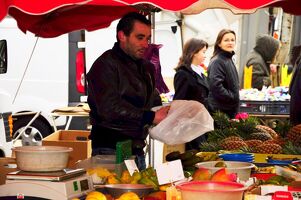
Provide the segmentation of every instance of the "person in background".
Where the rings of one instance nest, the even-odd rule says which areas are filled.
[[[256,44],[252,51],[247,55],[247,60],[245,65],[247,68],[252,67],[251,87],[260,90],[264,87],[263,86],[269,87],[270,86],[272,81],[271,80],[270,75],[271,73],[275,73],[277,72],[277,68],[275,64],[272,64],[272,62],[275,58],[277,54],[280,44],[280,42],[271,36],[269,35],[261,34],[256,37]],[[245,79],[246,78],[251,78],[249,77],[244,77],[244,78],[244,82],[248,82]]]
[[[208,67],[209,85],[209,92],[208,99],[213,108],[214,112],[220,111],[228,115],[231,119],[235,117],[239,109],[239,79],[237,70],[232,58],[235,54],[234,50],[236,42],[236,35],[234,31],[228,29],[224,29],[219,32],[215,43],[213,55],[211,59]]]
[[[193,100],[197,101],[201,103],[206,107],[208,111],[212,111],[208,101],[209,86],[207,77],[205,74],[204,68],[201,65],[204,61],[206,57],[206,51],[209,45],[205,41],[193,38],[186,42],[184,46],[182,55],[176,68],[175,67],[176,73],[174,79],[174,87],[175,89],[174,100]],[[201,136],[186,144],[186,149],[198,149],[200,142],[205,141],[207,137]]]
[[[155,112],[151,111],[151,107],[161,105],[161,100],[159,94],[155,88],[154,67],[151,63],[143,58],[151,37],[151,22],[144,16],[138,13],[133,12],[127,14],[121,18],[117,26],[117,41],[111,49],[103,53],[93,64],[87,76],[88,86],[88,103],[90,107],[90,117],[92,128],[90,138],[92,141],[92,156],[100,154],[114,154],[116,150],[116,143],[127,140],[132,140],[132,152],[136,157],[136,161],[139,169],[145,169],[145,156],[143,148],[146,146],[145,140],[148,134],[148,127],[153,124],[157,124],[167,116],[169,106],[163,107]]]
[[[293,71],[293,75],[289,88],[289,94],[291,95],[290,104],[290,120],[292,124],[292,125],[296,125],[301,124],[301,74],[301,45],[293,47],[290,61],[291,63],[294,67]]]

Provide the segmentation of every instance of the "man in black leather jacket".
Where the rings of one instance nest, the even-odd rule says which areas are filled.
[[[153,124],[157,124],[166,117],[169,107],[164,107],[155,112],[151,111],[151,107],[162,105],[159,93],[155,90],[154,67],[150,62],[143,59],[144,53],[149,43],[151,35],[151,23],[143,15],[136,13],[129,13],[120,20],[117,26],[117,41],[112,48],[104,53],[95,61],[87,75],[88,85],[88,103],[91,110],[90,117],[92,128],[90,137],[92,141],[92,155],[103,154],[111,154],[115,152],[117,142],[132,139],[132,150],[137,159],[137,164],[140,169],[145,168],[145,158],[143,149],[145,146],[145,140],[148,134],[148,127]]]

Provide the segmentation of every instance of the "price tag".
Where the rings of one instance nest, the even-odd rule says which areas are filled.
[[[129,171],[130,175],[132,175],[135,171],[139,171],[139,170],[134,160],[124,160],[126,166],[128,171]]]
[[[174,160],[176,161],[167,162],[162,164],[157,167],[156,166],[156,171],[158,179],[158,181],[160,185],[169,183],[181,180],[185,178],[183,170],[181,161],[179,160]]]

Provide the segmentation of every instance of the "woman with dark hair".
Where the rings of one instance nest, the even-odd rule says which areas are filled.
[[[209,87],[208,80],[205,74],[204,69],[200,66],[204,61],[206,57],[205,55],[208,45],[205,41],[193,38],[186,42],[184,46],[182,56],[181,56],[177,67],[175,68],[176,72],[174,79],[174,85],[175,91],[174,100],[194,100],[199,102],[203,104],[207,109],[210,113],[211,109],[207,99],[209,91]],[[205,140],[205,137],[202,136],[186,144],[186,149],[198,149],[199,143]]]
[[[209,94],[208,99],[213,108],[214,112],[219,111],[227,114],[230,118],[234,118],[237,113],[239,109],[239,80],[238,73],[232,58],[235,53],[234,50],[236,42],[236,35],[234,31],[228,29],[224,29],[219,32],[215,43],[213,55],[211,59],[208,67],[209,85]]]
[[[200,66],[204,61],[206,57],[205,55],[208,45],[205,41],[197,39],[191,39],[185,43],[182,55],[180,58],[178,65],[175,69],[176,73],[174,79],[174,85],[175,91],[174,100],[194,100],[199,102],[203,104],[209,111],[210,109],[207,99],[209,91],[209,87],[207,77],[205,76],[204,69]]]

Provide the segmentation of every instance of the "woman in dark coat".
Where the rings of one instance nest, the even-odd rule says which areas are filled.
[[[295,46],[292,51],[292,54],[291,63],[294,67],[293,76],[290,85],[289,90],[290,96],[291,94],[290,105],[290,120],[293,125],[296,125],[301,124],[301,75],[301,45],[299,46]]]
[[[207,99],[209,91],[209,87],[208,80],[205,74],[203,67],[201,67],[206,57],[205,55],[208,45],[205,41],[197,39],[191,39],[187,41],[184,47],[183,52],[177,67],[175,68],[176,72],[174,79],[174,85],[175,91],[174,100],[194,100],[204,104],[205,107],[210,110]]]
[[[206,58],[205,54],[208,47],[208,45],[205,41],[193,38],[186,42],[183,49],[183,52],[177,67],[175,68],[176,72],[174,79],[174,85],[175,91],[174,100],[194,100],[199,102],[203,104],[207,109],[210,113],[211,109],[207,97],[208,97],[209,89],[208,80],[205,74],[206,74],[202,66],[201,66]],[[205,140],[205,136],[202,136],[186,144],[186,149],[198,149],[199,145],[201,141]]]
[[[235,53],[234,49],[236,42],[236,36],[234,31],[226,29],[222,29],[219,33],[215,42],[213,55],[210,62],[208,67],[209,83],[209,94],[208,99],[210,103],[213,107],[214,111],[220,111],[227,114],[230,118],[234,118],[237,113],[239,109],[239,80],[238,73],[232,58]]]

